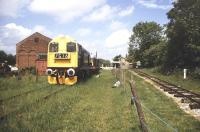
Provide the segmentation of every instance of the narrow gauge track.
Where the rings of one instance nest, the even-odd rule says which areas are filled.
[[[57,90],[49,94],[38,99],[34,102],[27,105],[23,106],[20,108],[16,110],[14,110],[3,115],[0,115],[0,122],[4,120],[10,115],[14,114],[14,113],[18,114],[22,112],[20,110],[24,109],[24,108],[32,106],[30,105],[38,104],[36,103],[44,101],[48,99],[52,96],[57,94],[65,90],[67,88],[63,88],[58,90]]]
[[[21,93],[10,97],[4,99],[0,99],[0,103],[7,101],[8,101],[17,97],[24,96],[31,93],[42,89],[48,87],[48,85],[46,85],[46,86],[35,89],[34,89],[24,92]]]
[[[164,90],[164,91],[174,95],[174,97],[179,97],[183,98],[181,100],[182,103],[189,103],[190,110],[191,109],[200,109],[200,95],[199,93],[195,93],[189,90],[183,88],[179,86],[172,84],[168,82],[155,77],[145,73],[139,70],[132,70],[135,72],[139,75],[141,76],[149,79],[155,83],[161,86],[160,88]]]

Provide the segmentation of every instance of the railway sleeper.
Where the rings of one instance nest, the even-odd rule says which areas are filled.
[[[185,97],[185,96],[177,93],[173,95],[175,96],[173,97]]]
[[[170,91],[167,93],[171,94],[175,94],[179,93],[184,94],[186,92],[184,91]]]
[[[200,98],[193,98],[195,101],[200,102]]]
[[[197,96],[196,95],[190,94],[186,94],[183,96],[188,97],[192,98]]]
[[[166,88],[167,89],[162,89],[166,92],[172,92],[174,90],[170,89]]]
[[[185,92],[176,90],[176,89],[163,88],[162,88],[164,91],[169,93],[170,94],[182,93],[186,93]]]
[[[200,109],[200,104],[196,103],[190,103],[189,105],[190,109]]]
[[[182,98],[181,101],[181,103],[192,103],[190,102],[192,101],[187,98]]]
[[[183,91],[177,88],[169,88],[172,89],[174,91]]]
[[[176,94],[178,92],[174,91],[168,91],[169,94]]]
[[[190,95],[192,94],[188,95],[184,95],[183,93],[183,95],[178,93],[173,95],[175,96],[173,97],[191,97],[189,98],[193,97],[197,97],[194,95]]]
[[[165,87],[161,86],[160,89],[167,89]]]
[[[183,94],[188,92],[181,90],[177,90],[178,93],[183,93]]]
[[[174,88],[177,89],[177,87],[169,85],[165,85],[166,87],[174,89]]]
[[[176,88],[172,88],[164,87],[160,87],[160,89],[162,89],[167,92],[168,91],[178,91],[178,89]]]

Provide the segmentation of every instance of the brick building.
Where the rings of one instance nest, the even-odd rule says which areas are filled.
[[[19,69],[34,67],[39,68],[39,70],[47,70],[45,69],[46,63],[48,47],[48,43],[52,40],[50,38],[43,35],[37,32],[36,32],[23,40],[16,44],[16,64]],[[41,69],[42,68],[44,69]]]

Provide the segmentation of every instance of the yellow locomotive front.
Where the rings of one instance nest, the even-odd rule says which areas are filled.
[[[78,45],[75,40],[69,37],[58,37],[56,38],[55,38],[49,43],[48,48],[47,70],[48,78],[48,83],[51,84],[61,84],[72,85],[76,83],[77,81],[76,69],[78,66]]]

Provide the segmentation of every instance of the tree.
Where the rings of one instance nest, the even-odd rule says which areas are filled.
[[[148,65],[149,67],[160,66],[162,65],[165,59],[166,51],[166,46],[167,46],[165,41],[163,41],[155,45],[153,45],[148,49],[144,51],[143,55],[145,64],[143,65]]]
[[[110,66],[110,61],[108,60],[103,59],[99,59],[99,65],[102,66],[102,65],[105,66]]]
[[[129,62],[134,63],[134,57],[135,53],[134,52],[134,48],[132,44],[129,44],[128,52],[128,56],[126,57],[128,61]]]
[[[7,57],[6,61],[7,60],[9,65],[15,65],[16,63],[16,55],[8,54]]]
[[[118,55],[114,57],[113,60],[114,61],[119,61],[122,56],[120,55]]]
[[[154,49],[159,50],[157,49],[164,50],[161,48],[159,48],[158,44],[162,44],[160,43],[163,42],[163,31],[162,33],[163,28],[158,24],[154,22],[140,22],[134,26],[133,29],[133,33],[130,38],[128,53],[129,53],[128,58],[128,59],[130,62],[137,61],[141,61],[143,66],[147,67],[151,67],[156,65],[154,61],[154,60],[158,58],[155,56],[149,56],[150,54],[148,53],[152,53],[155,51],[153,51]],[[157,46],[156,48],[152,48],[155,46]]]
[[[8,61],[8,64],[11,65],[15,65],[16,60],[16,56],[14,54],[14,56],[11,54],[6,54],[4,51],[0,50],[0,63],[2,63],[6,61]]]
[[[7,56],[7,55],[4,51],[0,50],[0,63],[4,62],[6,60]]]
[[[200,15],[200,1],[198,0],[179,0],[178,2],[174,3],[174,8],[171,9],[167,14],[170,21],[167,26],[167,35],[169,39],[167,50],[166,59],[164,64],[164,68],[166,71],[173,70],[177,68],[188,68],[193,69],[199,67],[200,67]]]

